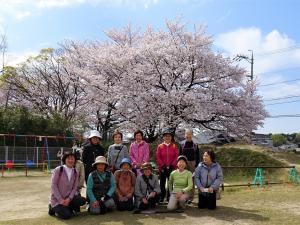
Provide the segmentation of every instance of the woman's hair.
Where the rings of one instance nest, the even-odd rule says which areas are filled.
[[[134,133],[134,138],[135,138],[137,134],[141,134],[143,140],[144,136],[144,135],[142,131],[140,130],[136,130]]]
[[[77,161],[75,153],[68,151],[66,153],[65,151],[61,159],[63,164],[66,164],[66,160],[69,156],[73,156],[76,162],[76,159]]]
[[[193,130],[191,129],[186,129],[185,132],[185,134],[189,133],[193,134]]]
[[[116,135],[120,135],[122,140],[123,138],[123,134],[117,129],[116,129],[113,134],[112,136],[113,140]]]
[[[210,157],[212,162],[215,162],[216,156],[215,157],[215,152],[210,148],[205,148],[203,154],[206,152]]]

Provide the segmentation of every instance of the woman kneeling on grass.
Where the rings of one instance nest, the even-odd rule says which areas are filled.
[[[114,175],[116,180],[116,192],[115,197],[116,195],[116,201],[117,209],[121,211],[127,210],[129,211],[133,210],[133,201],[134,189],[136,180],[136,176],[135,175],[131,170],[132,167],[130,159],[126,158],[122,159],[122,160],[120,165],[121,169],[116,171]]]
[[[153,208],[155,208],[157,203],[159,202],[160,194],[161,192],[159,183],[157,175],[153,174],[152,173],[152,167],[151,163],[143,163],[141,167],[142,175],[138,176],[136,181],[135,190],[135,204],[138,210],[136,212],[140,210],[145,210]]]
[[[190,191],[192,190],[193,186],[192,174],[190,171],[186,170],[187,164],[187,158],[182,155],[178,157],[177,161],[177,165],[178,169],[172,172],[170,176],[169,187],[170,193],[171,193],[169,202],[167,206],[168,211],[169,210],[184,209],[186,208],[186,201],[189,199],[190,195]]]
[[[104,156],[98,156],[92,166],[97,169],[90,173],[87,184],[87,193],[89,204],[89,210],[91,214],[105,214],[107,210],[111,210],[115,207],[115,203],[112,197],[114,193],[116,188],[115,179],[111,172],[107,170],[108,164]]]
[[[218,163],[215,162],[215,154],[212,150],[208,150],[204,152],[203,157],[203,162],[199,163],[199,164],[195,171],[195,182],[197,186],[198,190],[198,198],[199,196],[198,208],[202,208],[215,209],[216,207],[216,192],[219,188],[220,184],[222,184],[223,180],[223,175],[221,167]]]
[[[85,198],[81,197],[77,191],[78,181],[78,175],[76,170],[74,167],[76,161],[75,154],[70,152],[66,152],[62,157],[62,161],[63,165],[55,168],[52,175],[51,186],[51,191],[49,209],[49,215],[53,215],[57,214],[60,218],[65,219],[69,219],[72,215],[76,215],[77,212],[80,212],[80,207],[86,203]]]

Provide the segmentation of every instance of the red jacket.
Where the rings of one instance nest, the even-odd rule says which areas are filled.
[[[178,149],[175,143],[171,143],[170,145],[167,145],[163,143],[157,146],[156,154],[156,158],[158,166],[160,171],[166,166],[172,166],[174,170],[177,166],[177,160],[179,153]]]

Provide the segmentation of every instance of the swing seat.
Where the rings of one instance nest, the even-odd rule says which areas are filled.
[[[13,167],[13,164],[11,160],[6,160],[5,166],[7,170],[8,168],[10,171]]]
[[[34,162],[31,160],[27,160],[26,163],[26,167],[29,168],[33,168],[34,166]]]

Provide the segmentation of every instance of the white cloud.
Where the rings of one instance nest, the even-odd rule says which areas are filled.
[[[1,16],[0,14],[0,34],[1,34],[5,33],[4,24],[4,20]]]
[[[283,83],[281,84],[275,85],[268,87],[259,89],[259,93],[263,96],[263,99],[268,99],[279,98],[285,96],[291,96],[300,95],[300,91],[299,86],[300,86],[300,82],[295,82],[292,84]],[[276,103],[274,102],[266,102],[266,104],[272,103]],[[280,77],[280,80],[282,80],[282,77]],[[280,100],[283,101],[287,101],[285,100]]]
[[[282,33],[277,30],[273,30],[267,34],[263,34],[259,28],[255,27],[251,27],[249,28],[242,28],[225,33],[219,34],[216,38],[215,45],[224,50],[226,55],[233,57],[237,54],[243,54],[249,57],[251,53],[247,50],[253,50],[254,54],[254,73],[262,85],[265,84],[289,80],[291,78],[286,76],[287,72],[279,72],[290,68],[300,67],[300,49],[295,49],[292,51],[288,51],[275,54],[261,54],[270,52],[269,53],[275,50],[289,48],[295,45],[295,41],[287,36],[286,34]],[[292,83],[284,83],[279,85],[260,88],[260,92],[265,99],[270,98],[282,97],[283,95],[291,95],[300,94],[299,84],[294,82]],[[241,66],[247,66],[247,69],[250,70],[250,64],[242,61]]]
[[[24,20],[23,19],[30,16],[31,14],[31,12],[27,11],[23,11],[25,12],[20,12],[16,13],[15,17],[16,15],[16,19],[20,20]]]
[[[37,51],[33,51],[27,50],[29,51],[21,52],[13,52],[6,55],[5,65],[6,64],[8,66],[15,66],[20,63],[24,62],[31,56],[35,56],[39,54],[39,52]]]

